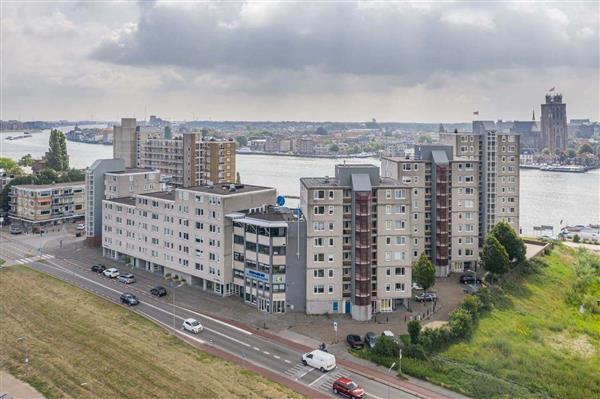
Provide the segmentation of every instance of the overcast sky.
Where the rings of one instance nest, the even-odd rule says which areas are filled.
[[[1,119],[31,120],[83,119],[112,120],[125,116],[144,117],[144,111],[170,119],[363,121],[375,118],[380,121],[450,122],[471,120],[474,109],[485,119],[530,119],[533,107],[538,118],[545,92],[552,87],[563,93],[569,118],[599,118],[599,2],[575,3],[466,3],[406,3],[336,2],[288,3],[134,2],[13,2],[1,1],[2,67]]]

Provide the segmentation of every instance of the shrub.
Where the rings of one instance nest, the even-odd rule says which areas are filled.
[[[480,313],[483,313],[489,311],[493,308],[493,297],[492,293],[488,287],[482,287],[476,293],[472,294],[479,299],[480,307]]]
[[[472,334],[474,326],[473,320],[469,312],[460,307],[455,310],[449,315],[449,320],[450,330],[453,337],[458,338],[464,338],[469,339]]]
[[[426,328],[421,332],[419,341],[423,348],[429,353],[441,350],[448,344],[451,342],[452,338],[450,331],[447,326],[443,326],[435,329]]]
[[[471,295],[467,295],[460,306],[461,308],[465,310],[470,314],[473,321],[478,319],[481,312],[482,305],[480,300],[477,296]]]
[[[416,320],[411,320],[413,321],[409,321],[408,325],[407,325],[411,343],[415,344],[419,342],[419,337],[421,330],[421,325],[420,321]]]
[[[380,336],[377,340],[375,345],[372,350],[373,354],[379,357],[397,357],[399,352],[399,346],[394,340],[389,337],[385,336]]]
[[[581,240],[579,235],[577,234],[576,233],[573,237],[573,239],[572,239],[574,243],[579,243],[580,241]]]
[[[421,344],[410,344],[405,350],[405,355],[408,357],[421,360],[426,360],[427,358],[426,352]]]

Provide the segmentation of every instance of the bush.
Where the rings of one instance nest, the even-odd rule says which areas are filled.
[[[375,345],[371,351],[375,355],[379,357],[386,358],[390,358],[397,357],[399,352],[399,345],[394,340],[389,337],[385,336],[380,336],[377,340]]]
[[[490,311],[493,307],[493,297],[492,293],[488,287],[481,287],[476,293],[472,294],[479,299],[480,306],[479,311],[480,309],[480,314]]]
[[[420,343],[425,350],[430,353],[438,351],[442,349],[452,341],[452,337],[449,329],[447,326],[443,326],[436,329],[427,328],[422,331],[420,335]]]
[[[462,338],[469,339],[473,333],[474,323],[470,313],[463,308],[459,307],[451,313],[450,312],[449,319],[450,331],[453,337],[458,339]]]
[[[404,354],[408,357],[421,360],[426,360],[427,356],[425,350],[421,344],[410,344],[405,350]]]
[[[579,243],[580,241],[581,240],[579,235],[577,234],[576,233],[573,237],[572,241],[575,243]]]
[[[467,295],[463,301],[459,308],[466,310],[471,316],[472,320],[475,321],[478,319],[481,312],[482,305],[480,300],[477,296],[471,295]]]
[[[419,341],[419,337],[421,330],[421,325],[420,321],[416,320],[412,320],[410,321],[409,321],[407,326],[410,337],[410,342],[414,344],[418,343]]]

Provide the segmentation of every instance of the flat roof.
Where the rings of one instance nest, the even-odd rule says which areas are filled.
[[[120,198],[106,199],[106,201],[118,203],[126,205],[134,206],[136,205],[136,201],[135,197],[118,197]]]
[[[67,187],[85,186],[85,181],[80,181],[76,182],[67,182],[63,183],[45,184],[38,185],[34,184],[18,185],[13,186],[13,187],[25,189],[47,189]]]
[[[122,175],[138,173],[147,173],[154,172],[159,173],[161,172],[157,169],[147,168],[129,168],[122,171],[107,172],[104,174],[115,175]]]
[[[173,191],[159,191],[161,192],[146,193],[140,194],[137,196],[142,196],[161,199],[173,201],[175,200],[175,192]]]
[[[351,186],[343,186],[339,184],[335,177],[304,177],[299,179],[303,185],[308,188],[333,188],[331,189],[340,188],[351,188]],[[401,186],[401,182],[391,178],[387,177],[380,177],[378,184],[373,186],[373,188],[384,187],[390,187]]]
[[[269,190],[275,190],[275,188],[271,187],[250,185],[246,184],[235,184],[235,191],[230,191],[231,184],[224,183],[226,184],[215,184],[211,186],[207,185],[188,187],[180,187],[176,190],[189,191],[209,194],[224,195],[233,195],[243,193],[248,193]]]

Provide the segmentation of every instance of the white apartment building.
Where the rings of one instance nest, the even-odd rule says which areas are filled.
[[[240,211],[262,207],[275,201],[276,192],[275,188],[245,185],[210,185],[175,189],[174,191],[141,194],[131,197],[104,199],[103,204],[103,254],[114,259],[128,259],[133,266],[166,275],[177,276],[193,286],[224,296],[234,294],[232,258],[233,223],[226,215]]]

